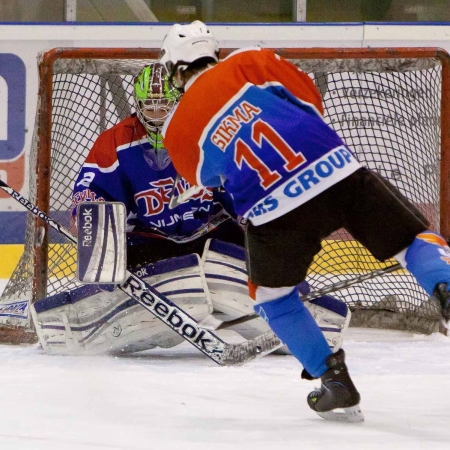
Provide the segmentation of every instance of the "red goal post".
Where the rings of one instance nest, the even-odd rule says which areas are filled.
[[[389,179],[426,214],[435,230],[439,231],[446,239],[450,239],[450,126],[450,99],[449,54],[439,48],[275,48],[275,52],[288,59],[313,77],[324,99],[325,119],[337,131],[363,163]],[[42,210],[64,224],[68,224],[71,194],[75,177],[96,137],[132,112],[132,79],[144,65],[157,58],[160,49],[128,48],[58,48],[39,55],[39,91],[35,131],[30,156],[29,198]],[[428,333],[436,329],[439,317],[437,307],[407,273],[378,279],[337,294],[350,305],[356,323],[366,326],[413,329]],[[25,251],[0,300],[0,304],[27,299],[31,302],[76,286],[75,276],[76,254],[72,245],[51,233],[43,222],[28,215]],[[342,230],[324,241],[324,250],[312,267],[308,280],[316,288],[362,273],[384,267]],[[22,326],[19,322],[7,317],[2,323],[7,326]],[[221,49],[221,59],[234,49]]]

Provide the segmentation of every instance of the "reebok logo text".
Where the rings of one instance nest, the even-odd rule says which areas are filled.
[[[124,291],[132,297],[136,298],[151,310],[155,315],[172,328],[178,330],[182,336],[196,346],[208,351],[207,344],[213,344],[212,340],[204,336],[207,334],[205,330],[200,330],[196,325],[195,320],[189,317],[184,317],[178,312],[180,311],[176,306],[171,304],[170,300],[162,301],[148,289],[144,282],[135,277],[129,277],[121,287]],[[192,323],[188,323],[191,319]]]

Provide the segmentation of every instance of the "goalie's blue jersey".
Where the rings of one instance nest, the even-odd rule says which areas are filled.
[[[171,194],[177,174],[171,162],[164,170],[153,170],[144,156],[145,149],[150,149],[151,145],[147,138],[147,133],[137,117],[133,115],[101,134],[97,139],[80,171],[74,186],[72,201],[74,215],[76,204],[83,201],[116,201],[124,203],[128,214],[128,231],[149,231],[156,229],[172,236],[188,236],[200,226],[207,222],[208,217],[213,211],[213,195],[211,190],[203,190],[188,201],[173,209],[168,207]],[[176,195],[189,188],[190,184],[182,179],[177,183]]]
[[[233,197],[237,214],[250,219],[253,224],[258,225],[274,219],[290,211],[314,197],[360,168],[359,163],[333,129],[326,124],[322,118],[323,110],[320,94],[310,77],[288,61],[266,49],[244,49],[233,54],[188,82],[185,93],[163,128],[164,143],[178,172],[193,184],[214,187],[222,184]]]

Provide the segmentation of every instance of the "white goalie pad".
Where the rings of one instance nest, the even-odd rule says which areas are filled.
[[[254,302],[248,294],[247,275],[245,260],[245,249],[237,245],[228,243],[214,239],[210,239],[206,243],[202,259],[206,281],[209,289],[215,317],[221,320],[231,320],[254,312],[253,308]],[[237,325],[233,325],[232,329],[246,339],[251,339],[264,333],[270,329],[269,325],[259,317]]]
[[[79,288],[37,301],[31,306],[32,315],[39,341],[45,351],[50,354],[68,355],[89,354],[114,354],[140,351],[159,347],[168,348],[179,344],[185,340],[134,300],[112,285],[85,285]],[[213,311],[199,256],[194,254],[165,260],[137,269],[135,274],[150,284],[194,318],[200,320]]]
[[[344,302],[336,298],[329,296],[325,296],[317,299],[305,302],[305,305],[322,331],[332,352],[334,353],[339,350],[342,346],[346,331],[349,325],[351,317],[351,311]]]
[[[213,315],[221,320],[232,320],[254,312],[253,308],[254,302],[248,294],[247,275],[245,260],[245,250],[239,246],[212,239],[207,241],[202,259],[204,271],[210,293],[214,311]],[[342,345],[345,332],[350,323],[351,313],[345,302],[330,296],[325,296],[315,300],[306,301],[305,305],[312,315],[321,329],[332,351],[336,352]],[[247,339],[253,338],[269,330],[269,325],[260,317],[233,326],[231,329]],[[287,347],[283,347],[281,353],[288,353]]]

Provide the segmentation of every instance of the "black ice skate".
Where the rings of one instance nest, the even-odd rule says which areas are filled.
[[[347,367],[345,363],[345,352],[341,348],[339,351],[329,356],[326,361],[326,365],[330,368],[321,377],[322,384],[320,388],[310,393],[307,398],[308,404],[319,416],[325,419],[330,420],[346,422],[361,422],[365,420],[359,405],[360,399],[360,395],[356,389],[349,375]]]
[[[447,327],[450,321],[450,293],[448,290],[448,283],[441,283],[436,286],[434,293],[435,296],[439,301],[441,305],[441,314],[445,322]]]

